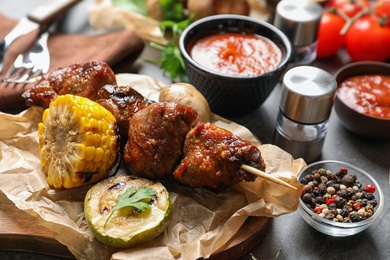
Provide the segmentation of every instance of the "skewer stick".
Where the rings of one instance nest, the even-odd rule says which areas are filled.
[[[291,185],[284,181],[274,177],[260,170],[255,168],[248,165],[243,164],[241,167],[242,169],[257,176],[273,182],[278,184],[283,185],[289,188],[294,189],[296,190],[297,188]]]

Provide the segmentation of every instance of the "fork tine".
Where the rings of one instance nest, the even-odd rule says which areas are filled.
[[[14,83],[27,83],[34,82],[33,78],[34,79],[39,76],[43,73],[41,69],[34,69],[34,67],[33,67],[21,77],[18,79],[14,80]]]
[[[36,77],[42,74],[40,69],[36,70],[34,70],[34,67],[32,67],[28,68],[24,67],[19,69],[19,72],[15,77],[6,79],[6,82],[13,83],[18,83],[16,84],[23,83],[32,83]]]
[[[5,77],[6,78],[12,78],[14,77],[16,72],[22,67],[23,63],[23,56],[19,54],[15,61],[11,67],[8,71]]]
[[[19,67],[13,66],[11,70],[7,73],[7,75],[2,81],[10,82],[14,82],[16,80],[21,79],[26,72],[28,68],[23,66],[24,67]]]
[[[13,65],[5,77],[0,79],[1,82],[20,83],[30,83],[36,81],[36,78],[40,76],[48,70],[50,62],[49,54],[47,46],[47,41],[49,34],[46,30],[39,37],[34,46],[27,51],[19,55],[15,61]]]
[[[15,80],[12,81],[15,83],[23,82],[29,79],[32,73],[32,68],[28,69],[25,68],[20,70],[23,71],[19,74],[19,78],[18,76]]]
[[[4,81],[9,83],[22,84],[33,83],[38,80],[39,76],[40,76],[44,73],[42,69],[37,69],[36,71],[33,67],[27,71],[23,76],[19,76],[19,74],[17,77],[5,79]]]
[[[42,75],[44,72],[42,69],[39,69],[35,71],[35,74],[34,72],[31,78],[36,78]]]
[[[19,68],[17,68],[14,66],[12,66],[5,77],[6,78],[12,78],[14,77],[16,73]]]

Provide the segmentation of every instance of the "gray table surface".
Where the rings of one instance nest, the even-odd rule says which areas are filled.
[[[241,258],[245,260],[258,259],[309,259],[390,259],[390,223],[386,215],[390,215],[390,207],[388,200],[390,193],[389,185],[390,165],[390,141],[382,142],[369,141],[355,135],[345,129],[341,124],[335,112],[332,111],[329,123],[329,129],[324,145],[321,159],[328,159],[346,161],[364,169],[373,175],[380,184],[385,196],[385,203],[381,218],[366,230],[354,236],[346,238],[336,238],[319,233],[308,225],[297,212],[275,218],[272,222],[271,227],[264,238],[246,255]],[[272,143],[275,122],[279,103],[281,86],[277,85],[271,95],[261,107],[249,115],[230,119],[247,127],[264,143]],[[85,0],[72,9],[59,26],[59,30],[68,33],[96,33],[88,26],[87,7],[93,0]],[[0,0],[0,12],[15,18],[20,18],[29,10],[43,0]],[[170,80],[163,75],[156,65],[137,61],[130,72],[148,75],[169,84]],[[349,63],[348,59],[342,54],[327,60],[315,61],[312,65],[322,68],[333,74],[344,64]],[[8,252],[0,251],[0,259],[61,259],[55,257],[23,252]]]

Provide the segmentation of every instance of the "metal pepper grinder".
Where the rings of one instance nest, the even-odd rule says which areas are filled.
[[[294,53],[292,62],[298,65],[304,65],[309,64],[315,60],[317,52],[317,39],[320,20],[323,12],[323,8],[320,4],[316,3],[311,0],[282,0],[277,5],[273,24],[283,32],[284,32],[291,42],[294,47]]]
[[[321,154],[328,127],[328,122],[333,104],[333,98],[337,87],[337,83],[333,76],[324,70],[311,66],[298,66],[287,71],[283,78],[283,89],[280,104],[279,112],[277,118],[274,139],[274,144],[288,152],[295,158],[302,158],[307,162],[311,162],[317,159]]]

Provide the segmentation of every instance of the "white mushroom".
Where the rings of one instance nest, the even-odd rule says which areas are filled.
[[[161,102],[176,102],[183,105],[188,106],[192,108],[198,112],[198,120],[201,122],[209,122],[211,117],[211,113],[209,105],[206,99],[193,85],[186,83],[174,83],[165,87],[160,91],[159,100]]]

